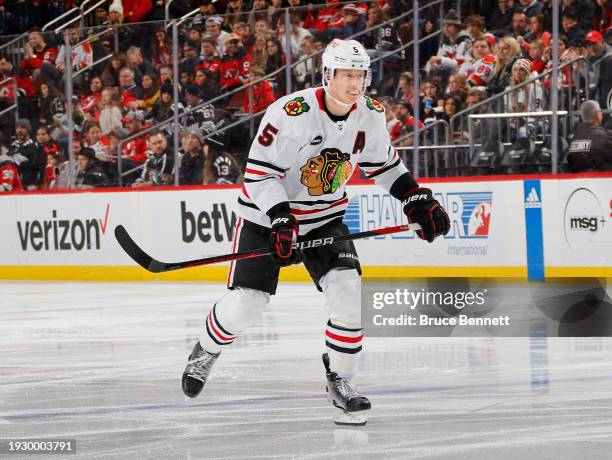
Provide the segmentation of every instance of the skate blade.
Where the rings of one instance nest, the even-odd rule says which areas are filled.
[[[345,426],[365,426],[367,422],[367,417],[364,415],[346,412],[342,410],[340,410],[339,414],[335,417],[334,422],[336,425]]]

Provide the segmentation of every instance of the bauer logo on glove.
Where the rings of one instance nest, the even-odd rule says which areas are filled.
[[[440,205],[438,201],[434,199],[431,190],[426,188],[416,188],[406,194],[403,201],[403,210],[407,217],[409,223],[418,223],[422,229],[417,231],[417,235],[422,239],[433,242],[436,237],[447,234],[450,229],[450,221],[448,215]]]

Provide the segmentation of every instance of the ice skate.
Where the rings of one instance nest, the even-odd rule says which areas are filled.
[[[182,377],[182,388],[185,395],[190,398],[194,398],[198,396],[204,386],[212,368],[216,360],[220,353],[216,354],[209,353],[202,349],[198,341],[193,350],[189,356],[185,370]]]
[[[333,422],[338,425],[364,426],[367,422],[367,417],[359,412],[371,409],[370,401],[364,396],[359,393],[350,379],[346,378],[338,377],[336,373],[331,371],[329,365],[329,358],[326,352],[323,356],[323,361],[326,371],[327,383],[326,387],[327,397],[329,401],[334,407],[338,408],[340,412]]]

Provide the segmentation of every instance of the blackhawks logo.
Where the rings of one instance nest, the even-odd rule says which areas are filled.
[[[368,96],[364,96],[366,103],[367,107],[371,110],[374,110],[378,112],[384,112],[384,108],[382,104],[378,101]]]
[[[307,187],[310,196],[318,196],[326,194],[332,194],[338,190],[343,184],[347,182],[352,173],[352,166],[349,160],[351,156],[335,148],[325,149],[318,155],[307,160],[300,170],[302,172],[300,182]]]
[[[297,97],[297,98],[290,100],[282,107],[289,116],[297,116],[305,112],[309,112],[310,106],[305,102],[303,97]]]

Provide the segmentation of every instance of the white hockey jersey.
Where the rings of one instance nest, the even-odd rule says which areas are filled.
[[[470,60],[466,60],[460,68],[458,72],[466,77],[467,84],[471,87],[482,86],[486,86],[493,76],[494,70],[495,70],[496,58],[494,55],[487,55],[481,59],[475,60],[472,57]]]
[[[270,219],[265,213],[279,203],[289,202],[291,212],[299,222],[299,231],[301,235],[344,215],[348,202],[345,186],[358,165],[366,175],[387,190],[407,171],[397,153],[390,143],[383,106],[377,101],[365,96],[355,103],[345,121],[333,121],[326,111],[323,99],[324,91],[321,87],[306,89],[281,98],[268,107],[250,151],[245,173],[245,182],[238,200],[238,214],[245,219],[266,227],[270,227]]]

